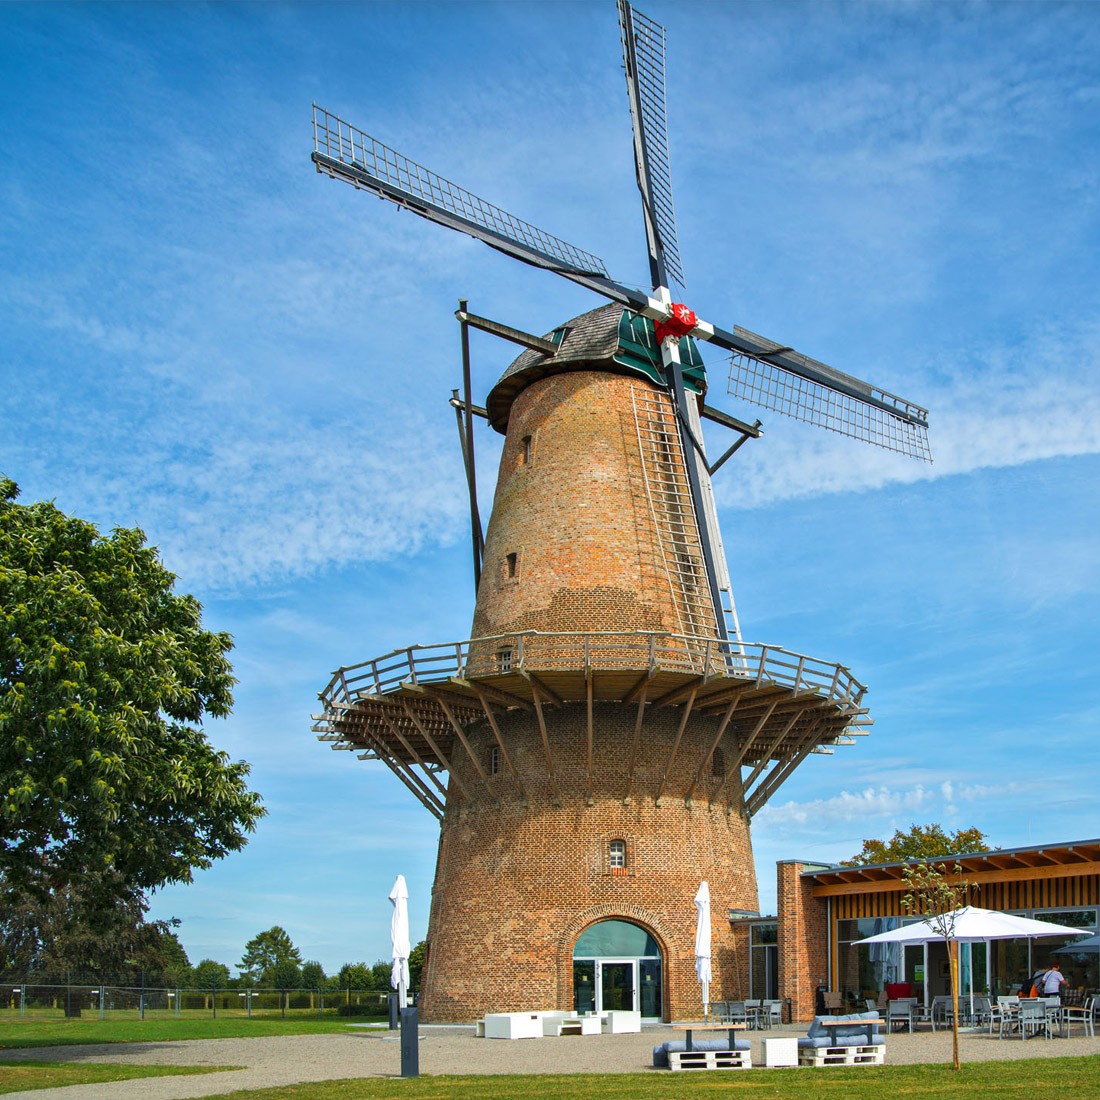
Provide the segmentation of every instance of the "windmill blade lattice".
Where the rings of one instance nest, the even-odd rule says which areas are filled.
[[[734,352],[731,358],[727,392],[751,403],[873,445],[928,462],[932,460],[927,428],[927,410],[879,388],[859,382],[869,390],[865,398],[846,393],[835,387],[742,352]],[[805,360],[805,367],[826,367],[790,349],[784,349],[788,358],[795,357]],[[764,338],[745,333],[760,341]]]
[[[665,29],[623,0],[619,1],[619,17],[631,110],[635,133],[635,157],[639,183],[647,216],[647,230],[650,240],[651,259],[683,288],[684,279],[677,239],[667,135],[667,114],[665,88]],[[655,286],[668,284],[654,271]]]
[[[515,216],[419,164],[314,103],[313,108],[314,148],[313,159],[319,170],[371,191],[420,215],[469,234],[530,263],[562,273],[608,277],[601,259]]]

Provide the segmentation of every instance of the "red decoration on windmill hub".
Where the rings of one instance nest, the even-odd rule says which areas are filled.
[[[671,314],[666,320],[655,322],[655,334],[659,345],[666,339],[671,338],[679,339],[693,332],[698,323],[698,318],[694,311],[682,303],[673,303],[671,307]]]

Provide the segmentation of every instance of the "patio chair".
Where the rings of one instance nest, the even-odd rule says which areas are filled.
[[[842,1011],[843,1007],[843,998],[841,992],[825,991],[823,995],[825,1009],[829,1013],[838,1013]]]
[[[943,995],[933,997],[930,1011],[930,1015],[933,1031],[936,1031],[937,1023],[945,1025],[951,1022],[953,1014],[952,1000],[950,996]]]
[[[1072,1027],[1074,1023],[1080,1023],[1085,1035],[1089,1037],[1095,1037],[1095,1015],[1100,999],[1095,996],[1086,999],[1083,1005],[1064,1005],[1062,1009],[1062,1018],[1066,1031],[1067,1038],[1072,1036]]]
[[[987,1023],[991,1023],[993,1014],[993,1007],[991,997],[984,995],[974,996],[971,1023],[977,1026],[981,1026]]]
[[[728,1010],[727,1021],[732,1024],[744,1024],[747,1028],[752,1026],[752,1022],[745,1001],[730,1001],[727,1006]]]
[[[1042,1032],[1045,1038],[1052,1038],[1052,1033],[1048,1011],[1048,1007],[1042,999],[1022,999],[1019,1005],[1018,1014],[1019,1034],[1022,1039],[1030,1038]]]
[[[781,1026],[782,1022],[782,1000],[764,1000],[762,1007],[767,1009],[768,1019],[767,1027],[774,1027]]]
[[[995,1022],[998,1029],[998,1037],[1003,1038],[1006,1032],[1010,1032],[1017,1022],[1018,1008],[1020,1001],[1019,997],[1015,995],[1004,995],[996,997],[996,1003],[990,1015],[989,1025],[991,1035]]]
[[[909,998],[889,1001],[886,1018],[888,1031],[892,1031],[902,1026],[906,1027],[909,1032],[913,1032],[913,1003]],[[868,1006],[874,1011],[874,1006]]]
[[[728,1020],[728,1002],[722,1001],[710,1001],[710,1016],[717,1021],[722,1022]]]

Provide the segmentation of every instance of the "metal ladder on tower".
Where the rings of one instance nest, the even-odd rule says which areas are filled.
[[[644,487],[660,549],[661,563],[683,634],[704,637],[713,635],[713,613],[702,553],[696,517],[684,471],[684,458],[671,404],[665,393],[643,386],[633,388],[633,409]]]

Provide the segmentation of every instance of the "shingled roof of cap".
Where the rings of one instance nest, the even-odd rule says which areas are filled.
[[[567,330],[556,353],[551,355],[528,349],[510,364],[488,395],[486,406],[490,423],[498,432],[505,432],[512,403],[519,392],[533,382],[549,375],[594,367],[621,373],[633,373],[630,367],[615,362],[613,358],[619,347],[618,326],[623,310],[621,305],[612,303],[597,308],[557,327],[545,336],[548,340],[560,327]]]

